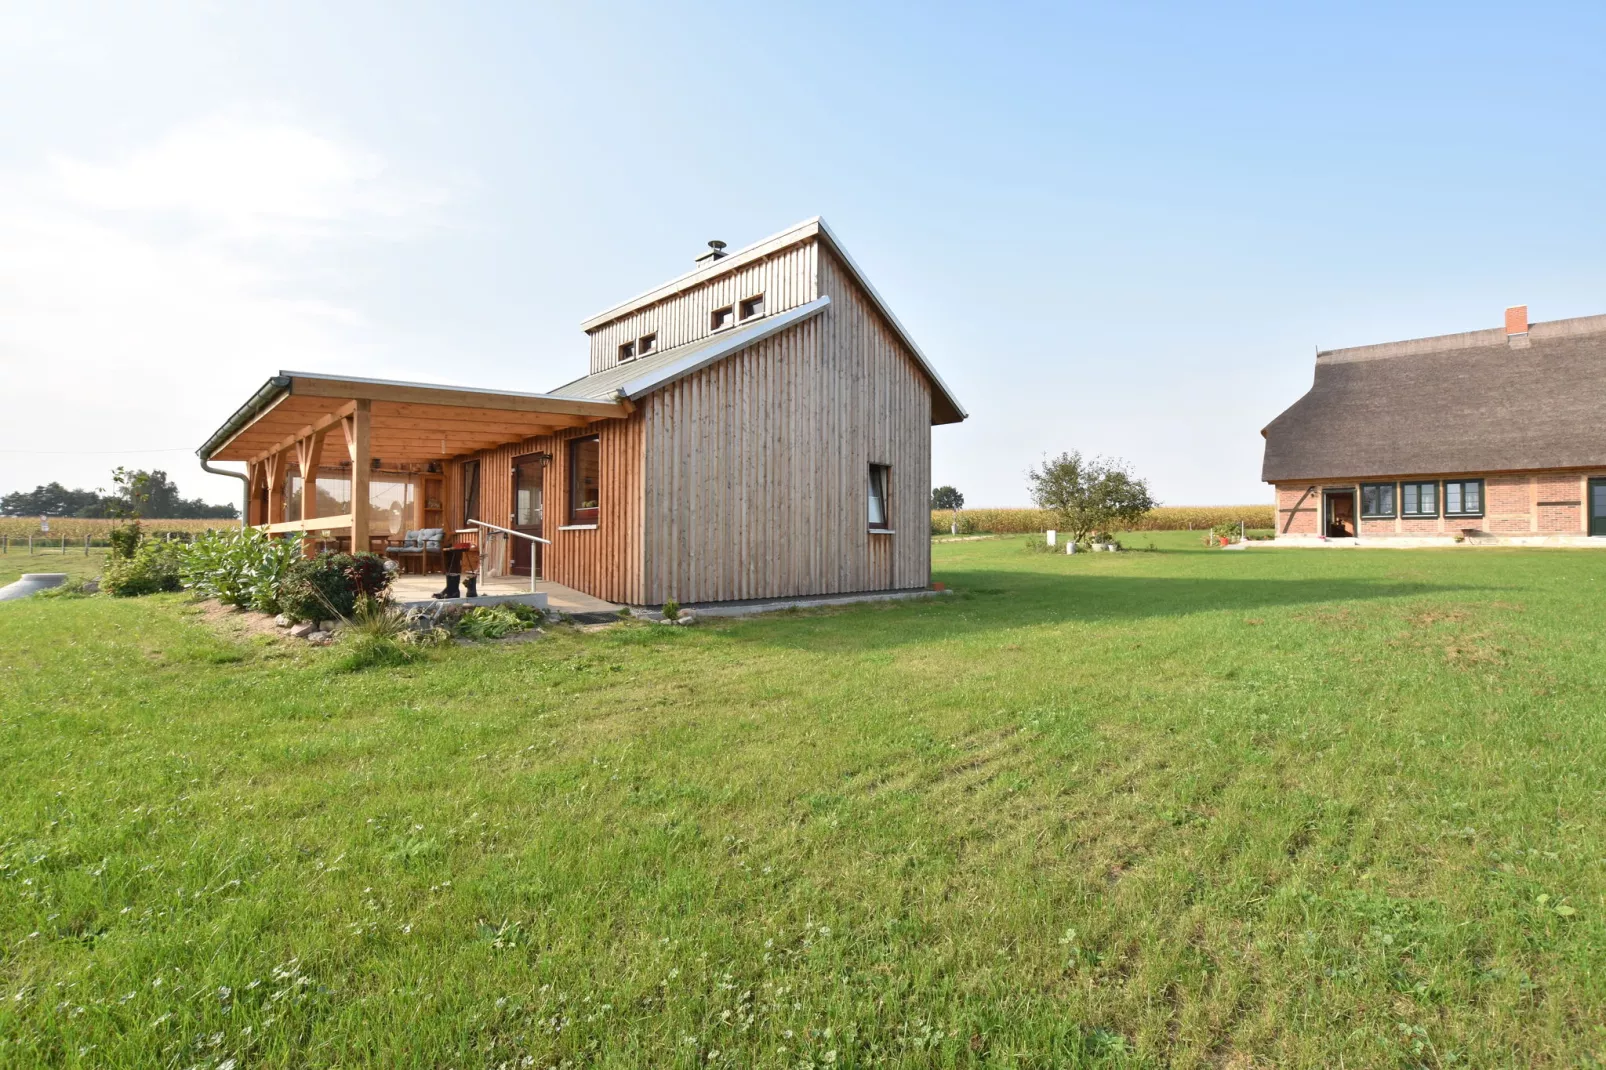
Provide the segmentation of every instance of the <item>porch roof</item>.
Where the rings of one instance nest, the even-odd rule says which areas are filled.
[[[455,456],[599,420],[625,417],[630,409],[620,401],[486,390],[473,388],[283,371],[269,380],[196,451],[203,460],[256,462],[292,448],[298,440],[334,428],[364,400],[371,410],[371,455],[390,463],[421,462]]]

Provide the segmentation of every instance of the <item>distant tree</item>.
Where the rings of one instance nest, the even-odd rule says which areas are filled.
[[[1144,480],[1133,475],[1126,465],[1118,460],[1099,458],[1084,459],[1078,451],[1072,451],[1047,460],[1027,473],[1032,498],[1039,508],[1053,512],[1060,530],[1077,542],[1084,542],[1094,533],[1108,531],[1134,522],[1156,506]]]
[[[131,470],[119,468],[113,474],[116,491],[109,495],[97,490],[68,489],[55,482],[38,486],[32,491],[18,491],[0,497],[0,516],[95,517],[173,519],[198,518],[234,519],[238,517],[238,506],[210,504],[199,498],[184,499],[164,470]]]
[[[952,510],[956,511],[962,508],[964,504],[964,496],[954,486],[945,485],[932,490],[931,509],[936,510]]]
[[[64,488],[58,481],[36,487],[33,491],[17,491],[0,497],[0,515],[63,517],[79,515],[95,515],[82,512],[98,508],[103,496],[97,491]]]

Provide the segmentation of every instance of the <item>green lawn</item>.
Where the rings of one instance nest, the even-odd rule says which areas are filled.
[[[646,625],[444,650],[406,669],[340,675],[334,651],[224,638],[204,627],[181,596],[0,603],[0,1066],[834,1066],[1591,1066],[1606,1058],[1606,611],[1606,556],[1577,550],[1206,551],[1183,534],[1154,536],[1162,553],[1031,555],[1016,538],[938,545],[936,575],[960,593],[937,600],[672,629]]]

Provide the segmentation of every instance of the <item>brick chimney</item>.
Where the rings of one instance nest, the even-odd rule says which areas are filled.
[[[1528,334],[1529,330],[1528,311],[1526,305],[1508,307],[1505,312],[1505,329],[1509,346],[1515,348],[1523,348],[1529,344]]]

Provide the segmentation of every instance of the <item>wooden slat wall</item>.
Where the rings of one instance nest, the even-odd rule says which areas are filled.
[[[507,527],[513,513],[512,466],[514,457],[544,451],[554,456],[544,473],[544,536],[554,544],[544,549],[543,577],[610,601],[637,604],[644,603],[641,539],[643,494],[642,435],[643,421],[639,412],[627,420],[610,420],[552,435],[538,436],[455,460],[447,466],[449,516],[461,519],[463,485],[461,471],[464,460],[477,459],[481,462],[480,519]],[[559,531],[567,519],[568,463],[567,440],[592,434],[601,436],[600,509],[596,530]],[[501,568],[509,569],[511,561],[502,561]]]
[[[815,292],[833,297],[825,313],[647,396],[634,418],[645,417],[645,596],[648,603],[710,601],[924,587],[929,583],[930,389],[925,377],[851,276],[828,251],[810,244],[818,274]],[[891,465],[890,506],[895,535],[870,535],[867,530],[868,464]]]
[[[765,296],[765,314],[782,312],[815,299],[816,243],[809,241],[780,251],[766,259],[744,266],[728,275],[709,280],[696,289],[665,299],[592,330],[590,368],[592,374],[617,365],[617,346],[650,333],[657,333],[657,347],[661,349],[693,342],[709,334],[711,311],[761,293]]]

